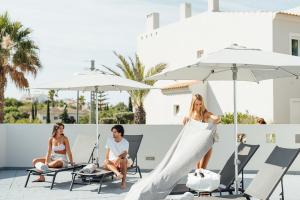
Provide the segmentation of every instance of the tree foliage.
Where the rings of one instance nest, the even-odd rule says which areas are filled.
[[[62,123],[69,124],[74,124],[76,121],[73,116],[69,116],[67,107],[69,106],[65,105],[65,107],[63,111],[63,112],[59,117],[62,121]]]
[[[128,112],[128,108],[122,101],[114,106],[109,106],[108,109],[103,109],[105,110],[100,111],[100,123],[107,124],[117,124],[115,123],[122,124],[132,124],[133,122],[134,117],[134,113],[130,112]]]
[[[25,104],[13,98],[8,98],[4,100],[6,105],[4,108],[4,123],[18,123],[22,120],[26,120],[30,122],[30,114],[27,112],[22,111],[21,106],[22,106]]]
[[[7,12],[0,16],[0,78],[0,123],[3,123],[4,115],[4,109],[5,89],[7,84],[7,80],[10,79],[18,89],[25,89],[29,87],[29,83],[27,77],[28,75],[32,75],[35,77],[41,67],[41,65],[38,54],[38,48],[34,41],[31,39],[31,35],[32,31],[28,28],[24,27],[20,22],[11,20]]]
[[[152,76],[161,72],[168,66],[164,63],[160,63],[152,67],[147,70],[145,66],[141,61],[137,53],[134,58],[128,57],[128,60],[122,55],[115,52],[114,53],[118,60],[118,62],[116,65],[116,69],[112,67],[103,66],[108,72],[114,74],[112,75],[120,76],[152,86],[157,81],[151,80],[147,80],[148,77]],[[143,107],[143,103],[144,99],[149,92],[149,90],[133,90],[128,92],[131,97],[133,105],[135,109],[135,118],[134,120],[136,124],[144,124],[146,121],[146,115],[145,111]]]
[[[238,124],[255,124],[257,120],[257,117],[249,114],[250,113],[241,113],[239,112],[237,113],[238,117]],[[221,118],[221,123],[224,124],[233,124],[234,122],[234,117],[233,113],[225,113]]]

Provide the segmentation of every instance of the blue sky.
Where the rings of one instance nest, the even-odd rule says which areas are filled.
[[[179,4],[186,1],[180,0],[88,0],[83,1],[65,0],[0,0],[0,12],[8,11],[12,19],[21,21],[25,26],[30,27],[33,31],[32,37],[36,42],[40,48],[40,56],[43,66],[43,68],[34,81],[31,77],[30,82],[31,86],[36,86],[41,83],[60,80],[67,76],[76,72],[82,71],[89,66],[89,59],[95,59],[98,67],[102,64],[109,66],[113,66],[117,61],[112,52],[114,50],[128,56],[132,56],[135,52],[136,48],[136,37],[145,30],[146,15],[152,12],[160,12],[161,26],[177,21],[179,17]],[[282,10],[300,6],[300,0],[220,0],[220,10],[244,11],[265,10]],[[207,7],[207,0],[191,0],[186,2],[192,3],[193,14],[205,11]],[[127,101],[128,97],[125,92],[109,92],[110,103],[114,104],[120,101]],[[5,94],[8,97],[14,97],[19,98],[25,93],[17,89],[9,82]],[[75,92],[60,92],[59,97],[75,97]]]

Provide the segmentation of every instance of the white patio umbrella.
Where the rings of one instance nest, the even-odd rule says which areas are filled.
[[[66,77],[64,81],[54,81],[50,83],[42,84],[37,87],[33,87],[29,89],[39,89],[56,90],[79,91],[93,91],[97,93],[99,91],[120,91],[139,90],[152,89],[153,87],[142,83],[124,78],[117,76],[99,73],[97,72],[87,72],[85,73],[79,73],[74,75],[70,77]],[[95,150],[96,150],[97,163],[98,165],[99,153],[98,148],[99,144],[98,137],[99,132],[98,115],[98,103],[96,103],[96,141],[97,141]],[[96,102],[98,102],[98,95],[96,95]]]
[[[204,56],[195,64],[175,69],[150,77],[149,80],[200,80],[204,81],[215,80],[233,80],[234,98],[234,129],[235,137],[237,137],[237,120],[236,97],[236,81],[247,81],[258,82],[262,80],[273,79],[287,77],[294,77],[298,79],[300,75],[300,57],[292,56],[284,54],[263,51],[259,49],[253,49],[233,44],[232,46]],[[235,191],[237,194],[238,184],[238,146],[237,139],[235,139]]]

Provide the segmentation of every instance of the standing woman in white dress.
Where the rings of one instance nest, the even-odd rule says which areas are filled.
[[[219,123],[220,120],[218,116],[215,115],[207,110],[204,104],[203,97],[199,94],[194,94],[192,97],[191,105],[190,107],[189,116],[184,118],[183,121],[184,126],[190,119],[191,119],[199,121],[206,123],[211,122],[215,124]],[[212,154],[212,148],[209,149],[209,150],[199,162],[197,163],[196,168],[199,169],[205,169],[207,166],[209,161]]]

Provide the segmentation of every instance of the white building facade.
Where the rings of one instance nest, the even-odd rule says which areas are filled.
[[[180,6],[180,21],[163,27],[159,27],[159,13],[154,13],[147,16],[147,31],[138,36],[137,48],[137,52],[144,64],[149,67],[162,62],[168,64],[168,69],[185,66],[189,64],[193,64],[204,54],[216,51],[235,43],[243,46],[257,48],[267,51],[271,51],[289,54],[300,55],[300,12],[295,11],[269,12],[223,12],[219,11],[218,0],[209,0],[208,11],[192,16],[191,9],[191,5],[185,3]],[[264,118],[269,122],[274,123],[300,123],[300,80],[290,79],[284,79],[280,80],[269,80],[258,83],[238,82],[237,107],[239,112],[247,113]],[[210,81],[207,83],[198,83],[193,85],[189,88],[189,92],[181,93],[170,93],[166,95],[162,92],[157,90],[151,91],[144,101],[147,117],[147,124],[176,124],[181,123],[183,116],[187,115],[191,99],[191,93],[200,93],[204,97],[206,105],[210,111],[218,115],[221,115],[227,112],[233,112],[233,91],[232,82],[228,81]],[[174,83],[174,81],[158,81],[155,86],[163,86]]]

